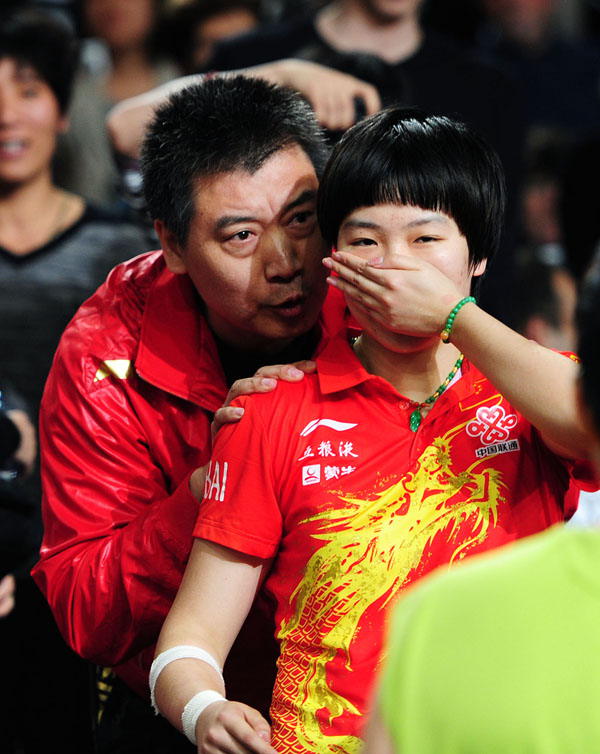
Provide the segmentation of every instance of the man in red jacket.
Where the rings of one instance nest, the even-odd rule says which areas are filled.
[[[125,683],[147,699],[147,679],[155,640],[179,584],[192,542],[192,532],[211,448],[211,421],[235,379],[252,374],[260,365],[308,359],[343,315],[341,300],[329,302],[318,321],[326,290],[321,261],[324,245],[317,226],[315,206],[319,173],[325,162],[325,146],[309,106],[296,94],[261,81],[239,77],[227,80],[215,78],[175,95],[158,111],[145,142],[142,156],[145,196],[163,250],[134,258],[114,269],[103,286],[81,308],[63,335],[47,384],[41,414],[45,537],[34,577],[50,603],[62,633],[76,651],[100,665],[110,665]],[[146,721],[132,728],[140,751],[176,751],[190,746],[179,736],[167,745]],[[138,751],[125,745],[125,726],[120,719],[121,747],[111,741],[109,751]],[[259,688],[254,680],[245,689],[255,702]]]

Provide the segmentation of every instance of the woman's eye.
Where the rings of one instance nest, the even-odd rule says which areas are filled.
[[[417,243],[429,243],[438,240],[437,238],[429,236],[422,236],[415,239]]]
[[[373,239],[367,238],[359,238],[361,239],[356,239],[350,242],[349,246],[361,246],[376,245],[376,243]]]

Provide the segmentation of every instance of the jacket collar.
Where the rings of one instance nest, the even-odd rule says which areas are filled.
[[[228,391],[214,340],[202,312],[199,297],[187,275],[176,275],[164,268],[150,288],[143,315],[139,346],[135,362],[136,371],[143,379],[159,388],[198,405],[212,412],[216,411],[223,403]]]

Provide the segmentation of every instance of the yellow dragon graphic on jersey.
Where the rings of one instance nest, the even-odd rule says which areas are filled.
[[[351,666],[351,644],[361,618],[368,607],[382,598],[384,605],[395,596],[421,562],[426,548],[440,532],[447,530],[449,542],[467,521],[471,526],[469,536],[457,543],[452,560],[459,558],[468,548],[483,541],[491,524],[495,522],[504,487],[499,471],[487,468],[479,469],[480,460],[459,474],[452,473],[450,449],[452,437],[463,428],[464,423],[434,441],[404,477],[369,501],[346,495],[338,497],[346,504],[344,508],[334,508],[308,518],[306,522],[319,521],[321,526],[313,536],[325,542],[310,558],[303,578],[289,600],[295,604],[294,614],[282,625],[279,635],[281,645],[280,664],[274,697],[288,702],[274,703],[273,710],[280,731],[279,750],[287,752],[313,752],[337,754],[356,754],[362,744],[355,736],[324,736],[316,716],[317,710],[326,710],[329,723],[343,713],[362,714],[351,702],[328,687],[326,674],[327,664],[343,649],[347,667]],[[291,644],[302,648],[290,663],[285,661]]]

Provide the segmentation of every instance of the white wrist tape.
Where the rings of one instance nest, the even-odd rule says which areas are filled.
[[[224,684],[222,669],[216,659],[209,653],[200,647],[191,645],[177,645],[159,654],[153,661],[150,672],[149,679],[152,706],[156,714],[159,714],[159,710],[156,704],[155,695],[155,685],[160,674],[168,664],[178,659],[198,659],[208,664],[217,672]]]
[[[223,701],[226,699],[220,693],[214,690],[209,689],[199,692],[193,696],[184,708],[181,718],[183,732],[191,743],[195,745],[197,743],[195,731],[197,720],[204,710],[210,705],[218,701]]]

